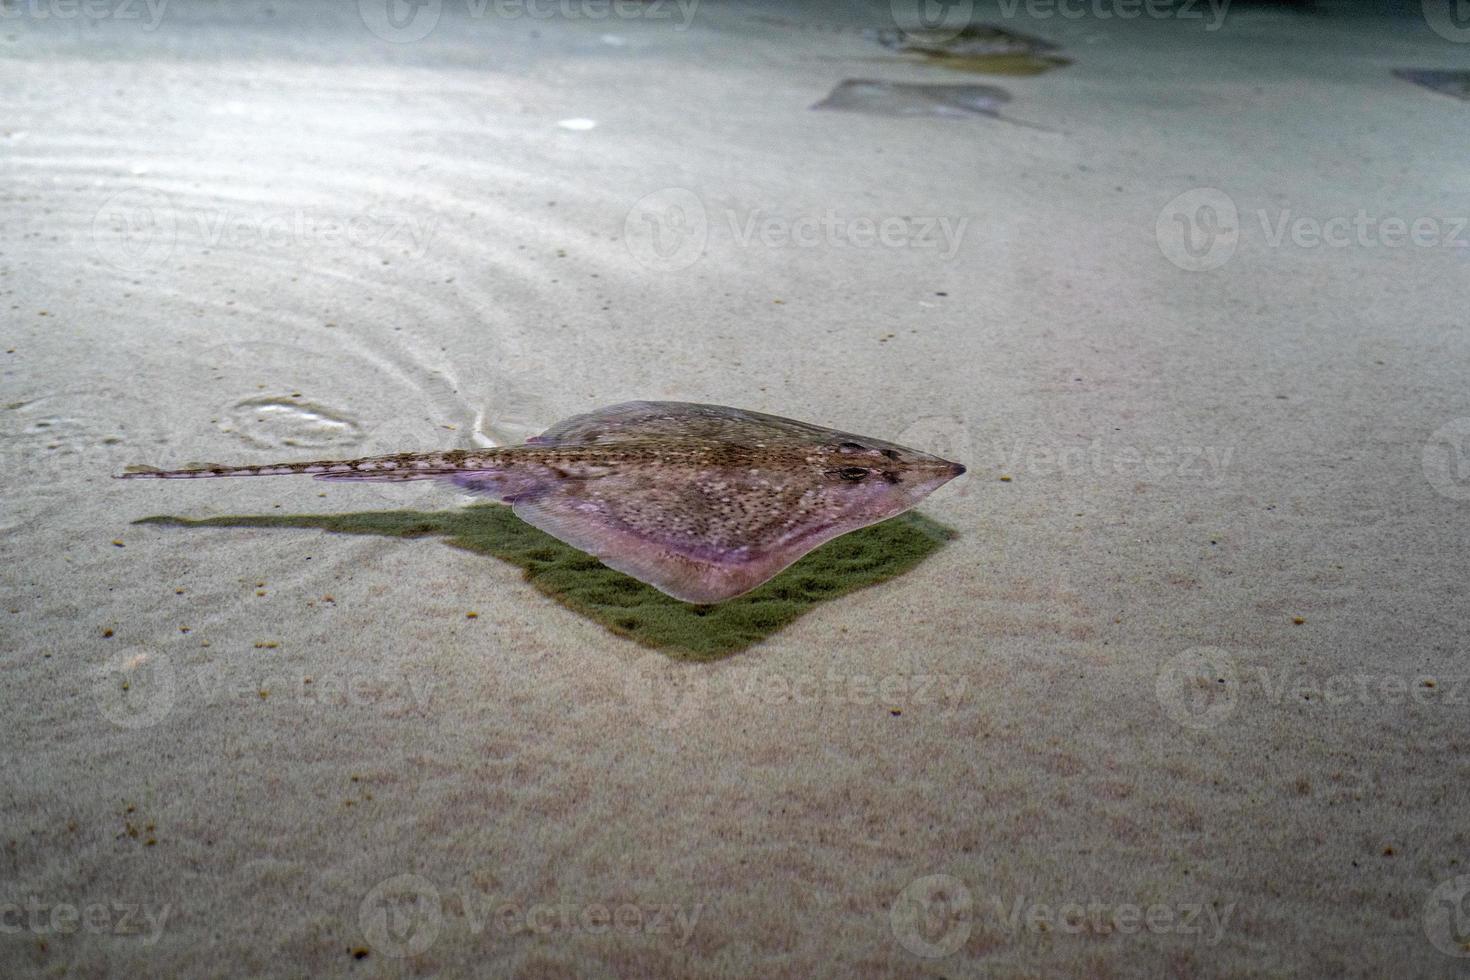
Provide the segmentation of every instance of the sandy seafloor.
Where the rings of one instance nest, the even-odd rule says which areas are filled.
[[[887,10],[702,5],[693,19],[471,16],[454,0],[424,40],[388,44],[364,28],[355,4],[172,3],[159,22],[15,15],[0,22],[0,288],[3,292],[0,970],[5,976],[1461,976],[1456,915],[1470,887],[1467,620],[1467,331],[1465,104],[1389,76],[1392,67],[1465,68],[1470,54],[1412,18],[1325,17],[1240,6],[1217,32],[1200,20],[1002,19],[1061,43],[1073,66],[1034,78],[992,79],[901,61],[855,31],[889,23]],[[546,599],[513,566],[426,540],[131,525],[145,515],[329,513],[461,505],[450,490],[274,480],[117,484],[123,466],[296,459],[506,443],[580,410],[638,397],[710,401],[795,416],[954,455],[972,469],[921,507],[960,537],[908,575],[820,606],[762,644],[712,666],[669,662]],[[1043,126],[808,111],[840,79],[1002,84],[1011,117]],[[1183,250],[1169,202],[1202,187],[1236,207],[1234,253]],[[1369,245],[1272,242],[1280,220],[1350,218],[1365,211]],[[1436,245],[1382,245],[1382,218],[1435,221]],[[866,220],[907,219],[914,237],[877,245],[840,238]],[[692,222],[657,243],[638,230],[674,205]],[[830,241],[759,228],[829,215]],[[967,222],[953,252],[921,229]]]

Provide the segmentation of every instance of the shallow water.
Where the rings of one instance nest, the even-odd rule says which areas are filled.
[[[0,285],[5,299],[0,364],[0,668],[4,677],[0,970],[5,976],[399,974],[627,975],[1069,975],[1440,974],[1458,965],[1454,905],[1470,892],[1463,855],[1467,387],[1464,105],[1394,70],[1464,71],[1467,48],[1445,18],[1239,6],[1213,18],[1069,16],[983,7],[977,18],[1055,44],[1071,63],[1031,77],[975,75],[874,44],[902,5],[654,5],[599,17],[586,4],[543,18],[463,2],[386,6],[169,1],[157,21],[31,5],[0,17]],[[515,444],[571,414],[633,398],[698,400],[791,416],[924,449],[969,465],[912,520],[956,532],[942,547],[841,553],[847,572],[727,612],[741,636],[698,634],[712,662],[686,663],[639,633],[688,640],[695,618],[553,546],[492,535],[448,488],[263,479],[160,484],[111,481],[130,465],[235,464]],[[1000,85],[1024,125],[810,109],[853,77],[900,85]],[[897,524],[861,540],[921,543]],[[96,929],[63,910],[111,908]]]

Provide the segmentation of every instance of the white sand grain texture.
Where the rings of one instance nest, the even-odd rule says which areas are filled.
[[[972,76],[897,57],[862,37],[889,9],[700,4],[693,16],[528,17],[447,0],[424,38],[387,42],[366,28],[357,4],[169,2],[157,22],[11,5],[0,25],[0,293],[3,311],[0,503],[0,972],[7,976],[995,977],[1457,975],[1470,861],[1466,583],[1470,578],[1470,357],[1463,104],[1390,76],[1392,67],[1465,67],[1468,52],[1412,18],[1393,21],[1241,6],[1214,32],[1205,19],[1009,18],[1003,24],[1058,41],[1074,65],[1030,79]],[[122,484],[108,478],[130,464],[247,463],[505,443],[573,413],[631,398],[691,399],[769,411],[953,454],[971,470],[920,508],[959,537],[909,574],[824,604],[752,649],[714,664],[673,663],[548,600],[510,565],[442,543],[297,530],[135,527],[136,518],[456,508],[446,489],[265,480]],[[1019,120],[896,118],[810,111],[840,80],[1001,84]],[[1362,213],[1368,239],[1314,245],[1288,228]],[[1436,221],[1437,242],[1385,244],[1392,219]]]

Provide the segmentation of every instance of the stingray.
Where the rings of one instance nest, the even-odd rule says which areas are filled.
[[[1470,101],[1470,72],[1460,71],[1417,69],[1394,69],[1393,74],[1397,77],[1410,81],[1429,89],[1466,101]]]
[[[868,32],[870,36],[881,45],[892,50],[959,55],[1001,55],[1041,53],[1057,50],[1058,45],[1050,41],[985,24],[971,24],[958,31],[926,31],[922,29],[903,30],[892,28]]]
[[[920,117],[924,116],[957,119],[985,116],[1018,125],[1049,131],[1042,127],[1002,115],[998,109],[1012,99],[1007,91],[995,86],[976,84],[932,84],[891,82],[868,79],[848,79],[838,84],[825,99],[813,105],[811,109],[860,112],[879,116]]]
[[[962,465],[888,442],[771,415],[720,406],[678,402],[635,401],[571,417],[520,446],[378,456],[350,460],[165,470],[133,467],[119,478],[177,479],[307,474],[328,481],[393,482],[436,478],[512,506],[515,516],[612,567],[687,603],[721,603],[755,588],[824,542],[905,512],[965,470]]]
[[[965,25],[959,32],[918,28],[861,29],[862,36],[900,54],[914,55],[943,68],[988,74],[1033,75],[1071,64],[1070,59],[1052,54],[1059,46],[1045,40],[986,24]],[[750,19],[791,29],[840,34],[854,32],[854,28],[838,25],[804,22],[771,15],[753,15]]]
[[[1018,75],[1032,75],[1071,64],[1068,58],[1050,54],[1059,47],[1052,42],[985,24],[966,25],[959,33],[892,29],[869,31],[868,36],[884,47],[897,52],[919,55],[940,66],[983,73]]]

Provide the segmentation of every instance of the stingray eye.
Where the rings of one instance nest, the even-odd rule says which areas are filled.
[[[869,475],[869,470],[863,467],[843,467],[837,471],[840,478],[845,481],[850,482],[860,482]]]
[[[865,452],[868,450],[862,445],[852,441],[846,441],[839,444],[838,450],[845,453],[860,452]]]

